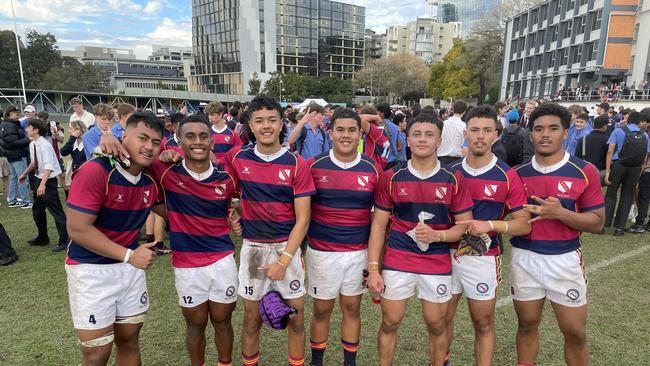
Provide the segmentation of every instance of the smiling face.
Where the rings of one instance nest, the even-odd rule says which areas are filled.
[[[331,137],[334,151],[341,155],[348,156],[356,153],[361,136],[361,132],[357,120],[350,118],[340,118],[335,121],[335,125],[331,131]]]
[[[111,119],[106,116],[95,115],[95,122],[97,126],[100,130],[105,131],[109,130],[111,122]]]
[[[569,131],[563,128],[560,117],[551,115],[548,115],[537,118],[534,123],[531,135],[531,140],[535,149],[535,153],[545,157],[551,156],[561,151],[562,149],[564,138],[565,140]]]
[[[584,129],[587,125],[587,121],[581,118],[576,118],[574,122],[576,129],[576,130],[580,130]]]
[[[162,140],[161,132],[155,130],[148,126],[144,122],[140,122],[135,125],[128,126],[123,134],[122,141],[125,148],[130,156],[131,164],[143,168],[148,167],[152,162],[154,158],[157,158],[160,152],[161,138]]]
[[[282,130],[283,123],[277,110],[273,109],[260,109],[252,113],[249,123],[250,128],[253,133],[257,143],[263,146],[272,147],[275,145],[280,145],[279,137]]]
[[[465,137],[468,143],[468,148],[471,154],[475,156],[483,156],[491,151],[492,145],[497,138],[496,122],[492,119],[487,117],[475,117],[468,121],[466,132],[465,130]]]
[[[436,153],[441,141],[441,132],[435,124],[426,122],[417,122],[410,127],[407,139],[408,146],[411,148],[412,155],[418,158],[428,158],[436,155]]]
[[[179,132],[180,143],[183,150],[185,159],[189,161],[204,162],[209,159],[212,146],[212,141],[210,131],[208,127],[205,123],[197,122],[189,122],[182,125]]]

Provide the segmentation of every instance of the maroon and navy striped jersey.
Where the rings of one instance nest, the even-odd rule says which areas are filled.
[[[438,162],[435,170],[427,176],[422,177],[411,167],[410,161],[406,164],[401,164],[382,173],[375,195],[375,209],[391,212],[388,242],[383,261],[384,269],[431,275],[451,275],[451,261],[449,242],[431,243],[428,250],[424,252],[420,250],[415,242],[407,233],[417,226],[419,212],[427,212],[433,214],[433,218],[424,222],[434,230],[446,230],[454,225],[454,216],[473,210],[473,203],[467,185],[461,182],[462,178],[460,173],[453,174],[447,166]]]
[[[211,131],[211,137],[213,144],[213,148],[212,150],[218,161],[230,150],[234,147],[242,145],[242,142],[238,135],[231,130],[225,126],[223,130],[220,131],[216,130],[214,126],[212,126]]]
[[[163,137],[162,141],[161,142],[161,153],[162,151],[171,150],[175,151],[178,153],[182,156],[184,156],[184,153],[180,145],[179,141],[177,141],[176,134],[174,134],[171,138]]]
[[[355,161],[348,163],[338,161],[331,150],[310,160],[311,173],[317,193],[312,197],[311,212],[311,218],[308,235],[310,247],[317,250],[342,252],[366,249],[370,230],[370,217],[374,193],[382,168],[367,156],[359,153]]]
[[[516,168],[517,174],[521,177],[529,204],[539,204],[530,197],[535,196],[542,199],[550,197],[557,197],[564,208],[576,212],[588,212],[604,207],[604,199],[601,191],[599,174],[596,168],[589,163],[565,153],[564,158],[559,163],[549,167],[540,166],[535,159]],[[580,232],[557,220],[546,219],[533,222],[531,233],[525,236],[516,236],[511,239],[511,244],[515,247],[532,251],[537,253],[554,255],[567,253],[580,248]]]

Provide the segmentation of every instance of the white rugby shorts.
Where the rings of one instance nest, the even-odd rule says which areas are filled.
[[[304,284],[304,270],[302,264],[301,251],[299,247],[286,269],[284,279],[279,281],[273,281],[267,277],[265,270],[258,269],[259,267],[277,262],[286,246],[287,242],[273,243],[260,243],[254,242],[244,239],[240,254],[239,283],[238,294],[245,299],[253,301],[259,301],[268,292],[272,290],[278,290],[284,299],[293,299],[302,297],[305,293]]]
[[[175,285],[178,295],[180,306],[189,308],[197,306],[208,301],[226,304],[236,302],[237,298],[238,274],[236,263],[234,258],[234,254],[231,254],[207,266],[190,268],[174,268],[175,278]]]
[[[447,275],[428,275],[397,271],[389,270],[382,270],[382,276],[386,290],[381,294],[382,298],[390,300],[402,300],[411,298],[417,292],[418,298],[433,303],[443,303],[451,300],[451,276]]]
[[[523,301],[528,301],[546,298],[555,303],[570,307],[578,307],[587,304],[587,282],[582,254],[580,249],[568,253],[557,255],[546,255],[518,248],[512,248],[510,276],[511,295],[514,300]]]
[[[500,258],[497,256],[464,256],[454,257],[456,250],[451,248],[452,263],[451,292],[454,295],[463,293],[468,298],[474,300],[490,300],[496,298],[496,290],[501,280],[500,267]]]
[[[118,317],[123,318],[145,313],[149,307],[149,302],[145,274],[144,270],[139,269],[127,263],[117,263],[113,264],[78,264],[65,266],[67,277],[70,307],[73,322],[76,329],[85,330],[93,330],[105,328],[115,323]]]
[[[367,292],[367,288],[363,287],[363,272],[366,268],[367,262],[367,249],[347,252],[340,252],[320,251],[309,247],[306,252],[305,259],[307,270],[308,293],[311,297],[324,300],[338,299],[339,295],[350,296],[356,296]]]

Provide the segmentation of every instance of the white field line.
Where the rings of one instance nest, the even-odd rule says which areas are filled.
[[[639,248],[605,260],[599,262],[587,267],[585,272],[588,274],[598,271],[609,266],[638,255],[650,250],[650,245],[646,245]],[[501,298],[497,300],[496,305],[496,309],[503,307],[512,303],[511,296],[507,296]]]

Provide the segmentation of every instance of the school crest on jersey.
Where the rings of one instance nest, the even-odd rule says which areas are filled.
[[[369,176],[358,176],[357,179],[358,184],[362,187],[366,187],[368,185],[369,181]]]
[[[278,175],[279,179],[283,181],[288,181],[290,178],[291,174],[291,170],[289,169],[280,169]]]
[[[484,192],[486,196],[490,197],[494,196],[497,192],[497,190],[498,186],[496,185],[486,184],[484,188]]]
[[[566,193],[571,190],[572,184],[574,182],[568,181],[559,181],[557,186],[558,190],[562,193]]]
[[[230,137],[228,136],[226,137],[224,137],[224,141],[227,143],[230,143]]]
[[[143,202],[146,204],[148,204],[150,197],[150,192],[149,190],[145,190],[144,193],[143,198]]]
[[[222,184],[224,183],[217,185],[214,190],[218,197],[219,196],[223,196],[226,190],[226,184]]]
[[[435,192],[436,197],[440,199],[444,199],[447,193],[448,188],[446,187],[436,187]]]

